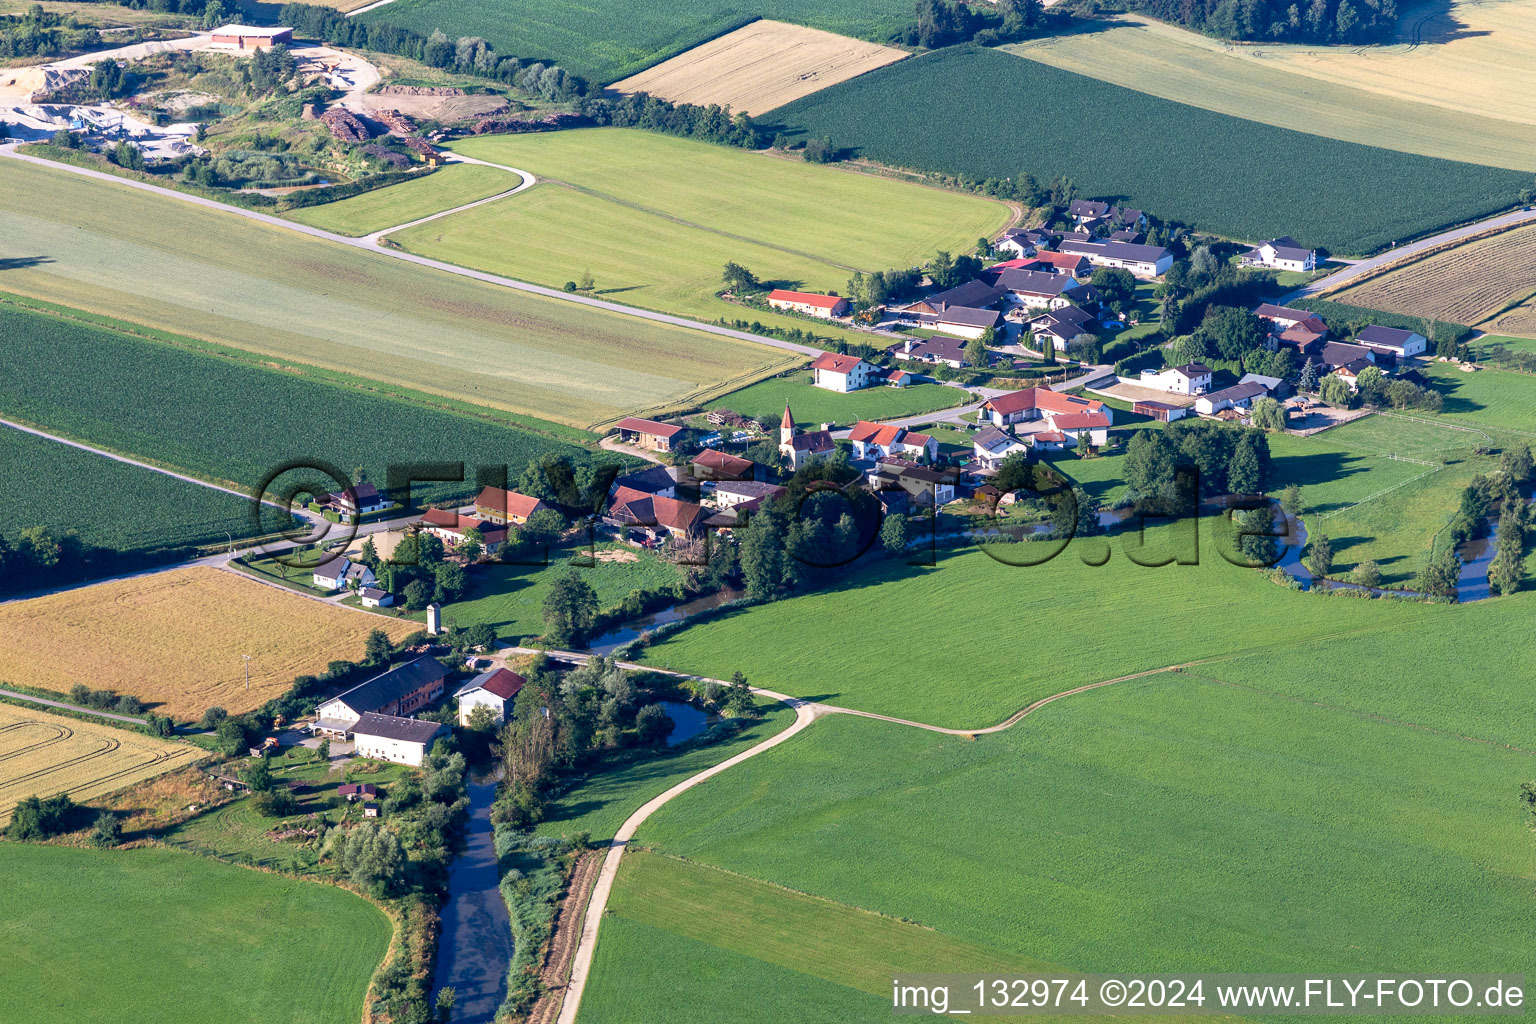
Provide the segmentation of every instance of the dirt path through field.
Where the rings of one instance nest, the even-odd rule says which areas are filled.
[[[590,851],[582,856],[569,881],[567,894],[559,910],[554,931],[541,975],[545,993],[529,1013],[526,1024],[554,1024],[560,1009],[582,930],[582,926],[595,881],[605,856],[597,851]]]

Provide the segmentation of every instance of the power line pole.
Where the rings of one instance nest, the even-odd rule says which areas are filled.
[[[242,657],[244,660],[245,682],[245,691],[249,693],[249,663],[252,656],[243,654]]]

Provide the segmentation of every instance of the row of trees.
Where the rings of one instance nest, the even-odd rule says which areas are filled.
[[[1193,469],[1198,473],[1199,495],[1252,494],[1264,492],[1271,468],[1271,457],[1267,438],[1262,430],[1232,427],[1211,421],[1186,419],[1171,424],[1163,431],[1138,431],[1128,443],[1122,473],[1133,498],[1141,505],[1183,515],[1193,514],[1197,495],[1188,491],[1180,479],[1179,469]]]
[[[673,102],[641,92],[613,99],[596,96],[584,98],[576,106],[577,112],[599,126],[633,127],[725,145],[751,149],[762,148],[765,141],[762,133],[746,113],[732,114],[729,108],[714,104],[706,106]]]
[[[999,0],[985,8],[958,0],[916,0],[914,23],[892,37],[892,42],[926,48],[937,48],[970,41],[983,45],[994,45],[1026,38],[1047,25],[1047,14],[1040,0]]]
[[[1130,7],[1155,17],[1223,38],[1257,41],[1274,40],[1297,42],[1355,44],[1381,41],[1390,38],[1397,19],[1396,0],[1226,0],[1131,0]]]

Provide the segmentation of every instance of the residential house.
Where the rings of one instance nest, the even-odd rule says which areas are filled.
[[[421,767],[432,744],[439,737],[448,733],[447,727],[436,722],[369,712],[362,715],[352,728],[356,756],[367,758],[374,758],[415,767]]]
[[[1035,337],[1036,349],[1048,341],[1056,351],[1066,351],[1071,344],[1079,338],[1092,336],[1098,325],[1098,319],[1079,306],[1068,305],[1047,312],[1031,320],[1028,327]]]
[[[1248,410],[1255,399],[1268,396],[1269,392],[1265,385],[1253,379],[1227,388],[1202,395],[1195,400],[1195,410],[1202,415],[1213,415],[1227,409]]]
[[[609,498],[621,488],[625,488],[666,497],[675,497],[678,479],[673,468],[656,465],[616,478],[610,487]]]
[[[1373,365],[1370,361],[1363,359],[1356,359],[1344,364],[1333,367],[1331,372],[1347,382],[1352,391],[1358,391],[1358,375],[1368,367]]]
[[[1239,256],[1239,265],[1251,267],[1258,266],[1279,270],[1300,271],[1311,271],[1316,269],[1316,251],[1304,248],[1292,238],[1285,236],[1276,239],[1262,242],[1257,246]]]
[[[857,356],[823,352],[812,363],[813,385],[827,390],[842,393],[861,389],[870,385],[879,372],[877,367]]]
[[[1079,413],[1104,413],[1108,422],[1112,422],[1113,410],[1101,401],[1054,391],[1048,388],[1036,387],[990,398],[982,404],[977,415],[980,419],[989,419],[996,428],[1046,418],[1055,415]]]
[[[790,407],[786,405],[779,432],[779,451],[793,470],[798,470],[813,457],[825,457],[831,455],[837,446],[828,430],[802,432],[795,426]]]
[[[1048,244],[1051,236],[1047,233],[1039,230],[1015,228],[1006,231],[1002,237],[992,245],[995,252],[1010,253],[1018,257],[1025,258],[1032,256],[1040,248]]]
[[[498,525],[508,524],[524,525],[534,513],[550,507],[540,499],[502,488],[487,486],[476,497],[474,504],[476,515]]]
[[[958,474],[954,469],[933,469],[897,459],[879,461],[866,475],[866,481],[870,489],[878,493],[897,491],[904,493],[912,506],[939,508],[955,499]]]
[[[1139,386],[1176,394],[1195,395],[1205,392],[1212,385],[1213,371],[1202,363],[1191,363],[1159,371],[1144,370],[1140,373]]]
[[[312,583],[317,588],[332,591],[350,588],[354,581],[360,587],[371,587],[378,581],[371,569],[361,563],[353,563],[343,555],[338,554],[315,566],[312,571]]]
[[[1089,412],[1053,413],[1046,417],[1052,431],[1061,434],[1075,442],[1080,435],[1087,434],[1091,445],[1098,447],[1107,444],[1110,415],[1105,411]]]
[[[936,330],[970,340],[982,338],[987,331],[995,329],[1002,317],[996,310],[949,305],[937,314],[934,321]],[[932,362],[946,362],[957,368],[966,364],[964,360],[953,357],[938,357],[933,358],[915,357]],[[944,339],[931,339],[937,341]]]
[[[969,365],[964,354],[965,343],[956,338],[938,336],[924,341],[906,339],[901,346],[892,351],[893,358],[900,360],[917,360],[936,364],[943,363],[957,369]],[[995,318],[996,312],[987,311]]]
[[[684,540],[693,540],[702,537],[711,514],[709,510],[695,503],[622,488],[613,497],[606,519],[609,523],[625,528],[638,528],[648,540],[657,540],[668,537]]]
[[[1031,447],[1038,453],[1042,453],[1067,449],[1068,443],[1067,436],[1061,432],[1052,430],[1050,431],[1041,431],[1030,435]]]
[[[1170,268],[1173,262],[1173,254],[1163,247],[1110,240],[1097,240],[1081,241],[1064,239],[1059,247],[1062,252],[1084,256],[1096,267],[1122,268],[1129,270],[1135,277],[1150,278],[1160,276]]]
[[[620,442],[634,445],[640,448],[657,451],[671,451],[685,429],[681,426],[635,417],[626,417],[616,424]]]
[[[1166,423],[1173,422],[1186,416],[1189,412],[1188,407],[1155,401],[1144,400],[1133,403],[1133,414],[1148,416],[1155,420]]]
[[[690,461],[690,471],[693,479],[703,481],[753,480],[757,478],[762,468],[751,460],[709,448]]]
[[[855,456],[860,459],[878,459],[884,457],[895,457],[918,462],[931,462],[937,457],[937,441],[929,435],[916,433],[899,426],[860,420],[852,427],[849,439],[853,445]]]
[[[1341,342],[1328,342],[1322,348],[1318,357],[1321,364],[1330,369],[1334,369],[1361,361],[1372,363],[1377,362],[1376,353],[1366,346]]]
[[[1253,311],[1256,316],[1270,323],[1272,331],[1280,331],[1298,324],[1315,315],[1308,311],[1289,307],[1280,306],[1266,302],[1259,305]]]
[[[1284,347],[1294,348],[1301,359],[1317,355],[1328,336],[1328,329],[1326,323],[1316,316],[1308,316],[1303,320],[1283,329],[1277,334],[1271,334],[1270,347],[1275,350]]]
[[[714,487],[713,494],[714,501],[719,507],[739,511],[753,511],[785,493],[785,488],[775,484],[751,480],[719,481]]]
[[[933,378],[929,376],[904,369],[892,369],[885,375],[885,383],[892,387],[903,388],[913,384],[932,382]]]
[[[508,537],[508,527],[490,522],[475,516],[463,515],[454,510],[427,509],[420,521],[420,531],[435,536],[442,541],[446,550],[451,552],[461,544],[467,531],[474,530],[480,532],[483,552],[495,556],[505,544]]]
[[[1000,467],[1006,458],[1015,453],[1027,453],[1029,449],[1026,443],[1013,435],[993,426],[989,426],[978,432],[973,438],[973,451],[975,462],[980,469],[995,470]]]
[[[365,587],[359,593],[362,606],[368,608],[387,607],[393,605],[394,601],[393,595],[387,591],[373,587]]]
[[[960,285],[931,294],[904,307],[901,311],[921,317],[936,315],[951,305],[971,308],[985,308],[996,304],[1003,296],[1004,290],[995,284],[973,279]]]
[[[503,667],[483,672],[463,684],[455,693],[458,703],[458,720],[461,725],[468,725],[470,717],[476,708],[483,707],[489,708],[495,721],[499,723],[505,720],[507,707],[526,682],[526,678]]]
[[[844,315],[850,309],[850,303],[846,298],[830,295],[775,289],[768,294],[768,303],[771,308],[794,312],[815,317],[829,319]]]
[[[317,708],[313,731],[345,738],[362,715],[370,712],[385,715],[403,715],[419,709],[443,694],[447,672],[435,658],[424,654],[410,661],[403,662],[321,703]]]
[[[1070,202],[1067,213],[1079,227],[1087,227],[1095,224],[1107,218],[1112,208],[1111,204],[1099,201],[1078,199]]]
[[[1087,257],[1080,254],[1063,252],[1043,251],[1036,253],[1034,258],[1042,267],[1056,273],[1069,275],[1079,280],[1086,280],[1092,273],[1093,265]]]
[[[1370,325],[1360,331],[1354,339],[1356,343],[1367,347],[1378,354],[1382,352],[1390,353],[1395,359],[1421,355],[1425,353],[1428,344],[1425,336],[1411,331],[1375,325]]]
[[[342,516],[352,518],[390,508],[392,502],[367,481],[361,481],[344,490],[330,494],[324,504]]]
[[[1005,299],[1011,303],[1029,308],[1055,309],[1075,303],[1080,284],[1072,275],[1035,270],[1005,269],[995,277],[997,285],[1005,290]]]

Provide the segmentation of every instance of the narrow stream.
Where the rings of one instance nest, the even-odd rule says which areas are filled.
[[[450,865],[449,897],[441,916],[442,927],[433,992],[448,985],[454,988],[456,998],[452,1021],[464,1024],[490,1024],[505,996],[507,975],[513,951],[509,916],[498,887],[499,877],[490,812],[498,782],[490,776],[473,776],[468,783],[470,814],[463,852]]]

